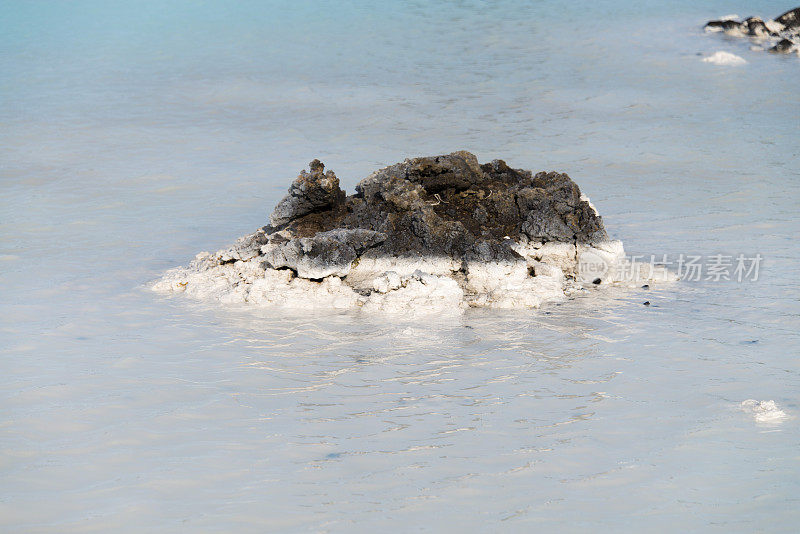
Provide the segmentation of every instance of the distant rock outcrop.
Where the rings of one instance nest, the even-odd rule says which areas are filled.
[[[706,31],[724,32],[730,35],[739,36],[747,36],[765,43],[768,50],[773,52],[782,53],[800,52],[800,7],[788,11],[773,20],[763,20],[758,17],[750,17],[737,21],[735,17],[709,21],[705,26]]]

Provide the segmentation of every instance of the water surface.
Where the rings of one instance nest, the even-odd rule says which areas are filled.
[[[767,2],[576,2],[389,2],[200,2],[5,2],[0,17],[0,347],[0,528],[10,532],[171,531],[373,531],[399,525],[426,531],[500,530],[792,531],[798,520],[800,383],[798,207],[800,175],[800,59],[750,51],[748,41],[701,33],[702,22],[726,14],[774,16],[791,7]],[[151,293],[144,286],[166,269],[260,227],[299,169],[317,156],[336,172],[348,190],[373,170],[411,156],[470,149],[483,161],[501,157],[517,168],[567,171],[599,208],[609,232],[633,254],[761,254],[764,258],[758,282],[705,282],[589,296],[531,312],[470,311],[462,319],[407,322],[348,314],[298,314],[201,304]],[[774,425],[759,424],[738,408],[748,398],[774,401],[791,417]],[[710,65],[700,59],[718,50],[734,52],[749,62],[739,68]]]

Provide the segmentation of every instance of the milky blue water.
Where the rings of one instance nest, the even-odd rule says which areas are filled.
[[[800,188],[800,59],[751,51],[749,41],[700,31],[705,20],[732,13],[773,17],[795,5],[716,0],[708,2],[143,2],[0,2],[0,531],[11,532],[515,531],[795,531],[800,515],[800,267],[798,203]],[[764,259],[757,282],[689,281],[648,290],[595,292],[562,305],[517,312],[471,311],[459,319],[407,322],[348,314],[296,314],[203,304],[151,293],[145,284],[202,250],[213,250],[260,226],[297,172],[317,156],[336,172],[348,190],[373,170],[411,156],[443,153],[467,148],[484,161],[500,157],[516,167],[569,172],[603,214],[607,228],[632,254],[761,254]],[[788,418],[760,423],[739,407],[745,399],[774,400]],[[734,68],[700,61],[721,49],[742,56],[748,63]]]

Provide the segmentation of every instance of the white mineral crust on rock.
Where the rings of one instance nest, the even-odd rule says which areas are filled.
[[[224,303],[247,303],[305,309],[360,309],[371,312],[422,313],[444,311],[459,312],[470,307],[512,308],[536,308],[545,303],[560,301],[590,286],[598,277],[603,285],[634,287],[647,283],[669,282],[677,279],[673,273],[645,262],[630,263],[625,257],[621,241],[608,241],[591,246],[550,243],[541,246],[521,245],[515,248],[528,260],[524,266],[508,262],[468,262],[464,271],[449,258],[407,259],[364,259],[343,277],[333,273],[315,280],[299,276],[290,269],[275,269],[264,265],[262,256],[219,263],[221,259],[236,255],[232,249],[224,249],[213,254],[202,252],[187,266],[169,270],[151,286],[156,291],[180,293],[198,300],[217,300]],[[581,273],[579,264],[583,255],[602,269]]]

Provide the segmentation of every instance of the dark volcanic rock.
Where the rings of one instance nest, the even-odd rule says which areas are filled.
[[[794,43],[788,39],[783,39],[770,49],[770,51],[780,53],[788,53],[793,51],[795,47]]]
[[[312,237],[290,239],[277,247],[268,249],[263,258],[273,269],[290,268],[303,278],[320,279],[331,275],[346,276],[357,257],[366,250],[385,240],[386,236],[382,233],[360,229],[339,229],[319,233]]]
[[[757,17],[750,17],[742,23],[743,27],[747,29],[747,34],[751,36],[760,37],[768,36],[774,34],[767,27],[763,20]]]
[[[775,21],[783,25],[787,29],[795,29],[800,27],[800,7],[788,11],[776,18]]]
[[[738,21],[732,20],[713,20],[706,23],[705,28],[717,28],[725,31],[738,30],[742,28],[742,23]]]
[[[774,52],[788,53],[794,51],[800,41],[800,8],[795,8],[784,13],[772,21],[766,22],[758,17],[750,17],[742,21],[730,20],[719,20],[709,21],[704,27],[710,31],[723,31],[733,35],[743,35],[756,38],[760,41],[768,41],[767,46],[772,45],[777,40],[781,40],[769,49]]]
[[[377,171],[357,184],[355,195],[345,197],[334,174],[322,174],[323,165],[316,160],[311,165],[311,172],[302,172],[270,218],[271,225],[264,229],[273,245],[281,245],[269,252],[268,263],[274,266],[319,273],[325,272],[323,265],[343,274],[346,266],[365,250],[372,256],[394,256],[425,255],[491,261],[520,258],[509,246],[514,242],[548,242],[590,243],[608,239],[601,218],[581,195],[580,189],[566,174],[513,169],[500,160],[480,165],[473,154],[463,151],[441,156],[413,158]]]
[[[707,28],[715,28],[724,31],[739,31],[744,34],[755,37],[759,37],[778,36],[777,32],[770,30],[762,19],[758,17],[750,17],[740,22],[735,20],[720,20],[710,21],[704,26]]]
[[[270,224],[274,227],[278,228],[297,218],[318,212],[335,209],[344,200],[345,194],[339,187],[339,180],[331,170],[324,174],[324,165],[316,159],[310,163],[310,172],[303,171],[291,185],[289,193],[276,207],[270,217]]]
[[[153,289],[224,302],[308,309],[357,309],[366,314],[399,313],[406,317],[460,313],[471,306],[512,309],[536,307],[576,295],[590,282],[603,286],[655,280],[656,266],[634,265],[626,260],[621,242],[608,239],[599,215],[568,175],[556,172],[533,172],[512,168],[499,159],[481,165],[473,154],[464,151],[440,156],[415,158],[378,170],[358,183],[355,194],[345,196],[335,175],[316,160],[294,182],[270,218],[270,224],[214,253],[200,252],[188,266],[171,269],[152,285]],[[674,280],[665,271],[663,280]]]

